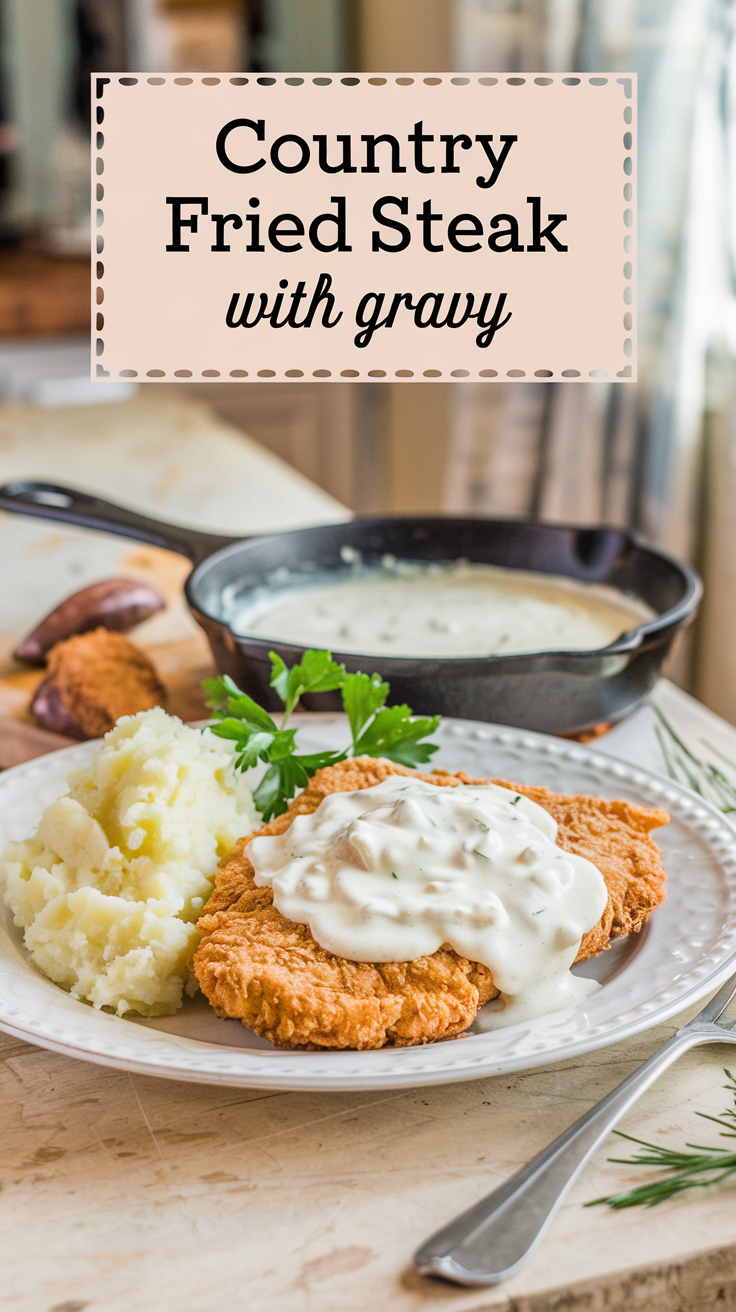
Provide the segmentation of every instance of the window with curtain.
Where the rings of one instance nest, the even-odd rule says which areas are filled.
[[[632,71],[638,73],[638,251],[630,256],[638,264],[639,381],[632,385],[602,383],[468,386],[456,390],[446,497],[447,509],[536,516],[546,520],[623,525],[701,567],[707,596],[694,637],[677,675],[711,707],[736,723],[736,563],[728,529],[736,511],[736,419],[733,360],[736,347],[736,301],[734,297],[734,0],[455,0],[458,67],[520,71]]]

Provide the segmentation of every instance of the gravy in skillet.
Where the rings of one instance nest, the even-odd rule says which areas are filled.
[[[594,650],[607,646],[623,633],[656,615],[647,605],[608,586],[587,584],[562,576],[463,562],[427,565],[384,557],[380,568],[363,568],[341,574],[324,574],[306,582],[263,590],[248,602],[232,597],[228,621],[235,633],[340,652],[399,657],[462,657],[517,654],[556,650]]]

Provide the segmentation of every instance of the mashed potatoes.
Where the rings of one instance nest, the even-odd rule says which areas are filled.
[[[190,728],[159,708],[121,719],[106,736],[89,767],[68,773],[69,794],[48,806],[33,838],[8,844],[0,862],[0,877],[17,925],[24,927],[24,942],[38,968],[76,997],[123,1014],[130,1011],[146,1016],[171,1014],[180,1006],[187,965],[200,937],[195,925],[220,860],[240,836],[253,830],[258,822],[250,791],[233,769],[233,746],[211,734]]]

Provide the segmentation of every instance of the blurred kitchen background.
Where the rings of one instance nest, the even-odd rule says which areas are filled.
[[[678,679],[711,707],[736,724],[736,561],[731,524],[736,517],[736,294],[734,283],[736,164],[734,124],[736,0],[0,0],[0,452],[5,417],[17,434],[19,409],[95,408],[102,443],[107,411],[118,429],[130,401],[175,395],[180,404],[206,405],[357,513],[451,511],[627,526],[698,565],[706,580],[706,605],[676,669]],[[89,382],[89,73],[125,71],[185,71],[636,71],[639,75],[639,318],[640,380],[638,384],[461,384],[95,385]]]

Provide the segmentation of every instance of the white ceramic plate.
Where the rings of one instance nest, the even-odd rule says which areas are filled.
[[[30,962],[7,908],[0,919],[0,1029],[65,1054],[126,1070],[193,1081],[267,1088],[336,1090],[402,1087],[463,1080],[543,1065],[611,1044],[664,1020],[700,999],[736,969],[736,835],[718,812],[675,783],[564,740],[476,722],[445,719],[437,735],[441,748],[432,765],[550,787],[559,792],[592,793],[666,807],[673,819],[656,837],[664,853],[669,897],[640,935],[625,940],[599,958],[574,969],[598,978],[603,986],[580,1006],[513,1027],[428,1046],[363,1052],[294,1052],[275,1049],[234,1020],[219,1020],[202,997],[187,1001],[177,1016],[146,1021],[119,1018],[78,1002],[37,972]],[[45,806],[65,791],[66,771],[89,761],[96,744],[81,744],[0,773],[0,844],[31,834]],[[342,717],[331,716],[300,729],[300,743],[309,752],[343,745],[347,737]]]

